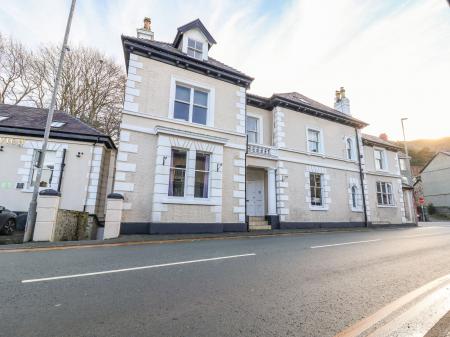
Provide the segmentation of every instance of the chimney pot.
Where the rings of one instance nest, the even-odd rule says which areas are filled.
[[[335,101],[334,108],[339,111],[343,113],[351,116],[350,109],[350,103],[349,99],[345,96],[345,91],[344,87],[340,87],[340,89],[335,91]]]
[[[335,102],[339,102],[341,98],[340,95],[340,91],[338,90],[336,90],[335,95]]]
[[[143,39],[150,40],[154,40],[154,34],[151,29],[151,20],[149,17],[145,17],[144,20],[144,25],[142,28],[138,28],[137,31],[137,37]]]

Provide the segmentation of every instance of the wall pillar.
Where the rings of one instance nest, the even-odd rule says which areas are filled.
[[[268,199],[268,215],[277,215],[276,204],[276,180],[275,169],[271,168],[267,168],[268,184],[268,193],[267,191]]]
[[[119,237],[122,215],[123,205],[123,201],[124,197],[120,194],[116,193],[112,193],[108,195],[107,200],[106,211],[104,232],[103,239],[105,240]]]
[[[37,208],[37,214],[35,227],[33,235],[33,241],[54,241],[54,233],[56,222],[59,206],[61,194],[54,190],[50,189],[46,189],[39,193]]]

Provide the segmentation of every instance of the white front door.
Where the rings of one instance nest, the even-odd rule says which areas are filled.
[[[264,216],[264,181],[247,181],[247,216]]]

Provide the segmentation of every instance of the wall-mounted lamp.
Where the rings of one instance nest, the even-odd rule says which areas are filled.
[[[168,157],[166,154],[164,157],[163,155],[163,160],[162,165],[165,166],[165,163]]]
[[[0,146],[0,152],[3,152],[4,150],[4,146]]]
[[[219,172],[222,167],[223,164],[221,163],[217,163],[217,172]]]
[[[81,158],[82,154],[83,155],[85,154],[82,152],[78,152],[76,156],[77,158]]]

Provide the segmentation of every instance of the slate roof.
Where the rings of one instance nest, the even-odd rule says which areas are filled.
[[[365,141],[366,143],[378,145],[382,147],[386,147],[392,149],[399,150],[403,149],[401,147],[394,143],[389,141],[386,141],[382,139],[379,137],[367,134],[362,134],[363,143]]]
[[[170,43],[159,41],[154,40],[154,41],[138,39],[136,38],[131,38],[157,47],[162,48],[170,52],[184,57],[188,57],[182,51],[175,47]],[[249,76],[242,72],[217,60],[209,56],[207,60],[199,60],[189,57],[189,59],[197,61],[197,62],[206,63],[212,66],[232,72],[244,76]],[[126,37],[129,38],[131,37]]]
[[[274,96],[280,97],[298,102],[299,103],[305,104],[317,109],[329,112],[333,114],[336,114],[351,118],[356,120],[356,119],[340,111],[330,107],[312,99],[301,94],[297,92],[291,92],[289,93],[275,93]]]
[[[17,105],[0,104],[0,117],[9,117],[0,121],[0,133],[28,135],[33,136],[43,136],[46,124],[48,109],[44,109]],[[92,127],[78,119],[64,112],[55,110],[53,120],[53,122],[61,122],[65,124],[58,128],[52,127],[50,135],[51,138],[69,139],[83,141],[91,142],[96,139],[104,143],[109,147],[116,148],[110,137]]]
[[[204,73],[205,75],[232,82],[248,87],[254,78],[209,56],[207,60],[200,60],[190,57],[177,48],[171,43],[164,42],[160,41],[143,39],[139,38],[122,35],[122,40],[127,68],[129,61],[129,54],[131,50],[143,56],[190,70]]]
[[[247,93],[247,100],[249,104],[258,107],[258,106],[267,109],[271,109],[275,106],[280,105],[289,108],[296,109],[306,113],[311,112],[317,112],[315,113],[308,113],[323,118],[339,122],[345,124],[349,124],[361,127],[369,125],[363,121],[362,121],[323,104],[297,92],[290,92],[288,93],[275,93],[269,98]],[[285,103],[288,103],[287,107]]]

